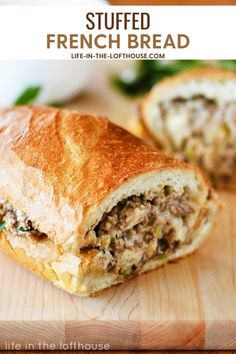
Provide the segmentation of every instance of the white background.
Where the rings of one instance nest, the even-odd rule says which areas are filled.
[[[0,59],[71,59],[71,52],[81,52],[81,50],[57,49],[47,49],[46,44],[46,33],[63,33],[68,34],[73,33],[84,34],[93,33],[94,35],[102,33],[120,33],[122,46],[120,50],[115,48],[113,50],[105,49],[100,50],[94,48],[94,52],[106,53],[111,52],[131,52],[127,47],[127,42],[126,38],[128,33],[132,33],[132,30],[110,31],[105,30],[97,31],[96,30],[90,31],[86,29],[86,20],[85,16],[88,11],[103,11],[111,12],[117,11],[122,12],[126,11],[145,12],[149,12],[151,19],[151,26],[149,30],[145,31],[136,31],[133,33],[147,33],[150,35],[154,33],[162,34],[163,38],[170,32],[174,37],[177,33],[184,33],[189,36],[191,42],[188,48],[184,49],[154,49],[133,49],[132,52],[158,52],[166,54],[166,59],[236,59],[235,27],[236,19],[236,7],[232,6],[189,6],[132,7],[104,6],[100,7],[62,6],[55,7],[47,6],[0,6]],[[92,51],[83,49],[83,53]]]

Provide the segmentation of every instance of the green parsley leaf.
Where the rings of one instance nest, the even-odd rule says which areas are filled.
[[[199,60],[172,60],[168,61],[158,60],[139,60],[134,63],[130,68],[125,70],[118,75],[112,78],[112,82],[113,86],[126,95],[135,97],[135,96],[143,94],[149,91],[152,87],[155,84],[164,78],[170,76],[172,76],[185,71],[197,68],[208,67],[217,67],[232,70],[236,70],[236,60],[203,61]]]
[[[134,96],[145,93],[150,90],[155,83],[161,80],[166,77],[174,75],[185,70],[201,67],[205,65],[202,61],[196,60],[179,60],[175,61],[147,60],[140,60],[135,62],[134,66],[129,69],[124,71],[120,75],[113,77],[112,82],[114,86],[119,90],[125,94],[130,96]]]
[[[219,63],[219,67],[223,69],[230,70],[236,70],[236,60],[221,60],[217,63]]]
[[[32,103],[37,99],[41,92],[42,88],[41,86],[34,86],[26,88],[21,94],[20,94],[16,100],[15,99],[14,105],[23,105],[27,104]]]

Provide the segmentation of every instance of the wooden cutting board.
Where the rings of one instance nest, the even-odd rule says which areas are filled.
[[[220,196],[225,205],[219,216],[216,227],[207,241],[194,255],[153,272],[141,276],[123,285],[114,287],[97,298],[79,298],[65,293],[20,267],[4,255],[0,253],[0,349],[50,349],[61,348],[83,349],[82,344],[87,344],[86,350],[97,344],[106,344],[114,349],[236,349],[236,194],[221,192]],[[135,113],[136,103],[123,98],[108,88],[107,82],[103,76],[94,80],[100,87],[94,86],[89,94],[74,101],[71,106],[83,110],[107,114],[115,121],[125,126],[129,116]],[[106,69],[112,69],[113,64],[106,63]],[[104,65],[98,70],[101,76]]]
[[[0,253],[0,349],[5,349],[5,343],[14,341],[21,344],[23,349],[27,349],[26,343],[32,343],[36,350],[39,341],[54,344],[59,348],[62,343],[78,342],[85,343],[108,343],[112,349],[190,349],[194,348],[217,349],[236,349],[236,343],[236,206],[236,196],[229,193],[220,193],[221,198],[225,205],[219,216],[217,224],[208,241],[193,255],[163,268],[132,280],[125,284],[111,288],[99,297],[95,298],[79,298],[65,293],[33,275],[16,264],[4,255]]]

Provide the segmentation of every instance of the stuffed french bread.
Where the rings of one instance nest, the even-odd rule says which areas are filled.
[[[164,80],[155,86],[151,91],[144,99],[142,105],[142,120],[146,128],[153,139],[165,152],[174,154],[178,158],[198,166],[202,168],[216,186],[223,186],[227,188],[236,188],[236,73],[234,72],[212,68],[206,68],[202,69],[186,72]]]
[[[21,106],[0,111],[0,157],[1,161],[0,176],[0,248],[22,265],[57,286],[71,293],[79,295],[92,295],[115,284],[123,282],[130,277],[156,268],[168,262],[193,252],[209,234],[218,206],[217,198],[208,183],[198,170],[165,155],[155,149],[146,145],[139,139],[104,118],[93,115],[78,114],[78,112],[45,107]]]

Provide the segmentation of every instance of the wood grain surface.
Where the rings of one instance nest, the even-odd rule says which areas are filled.
[[[14,263],[4,255],[0,253],[0,349],[18,350],[14,345],[19,344],[21,350],[30,349],[46,349],[50,344],[57,349],[81,349],[89,349],[89,345],[107,344],[110,349],[136,350],[173,349],[236,349],[236,194],[221,192],[220,196],[225,206],[220,213],[217,224],[208,241],[193,255],[176,263],[171,264],[161,269],[139,277],[123,285],[114,287],[97,298],[79,298],[68,294],[43,281]],[[131,101],[116,93],[109,85],[109,76],[123,64],[105,63],[98,63],[92,82],[86,94],[74,100],[69,106],[84,111],[94,112],[110,116],[112,120],[123,125],[129,125],[137,111],[137,101]]]

